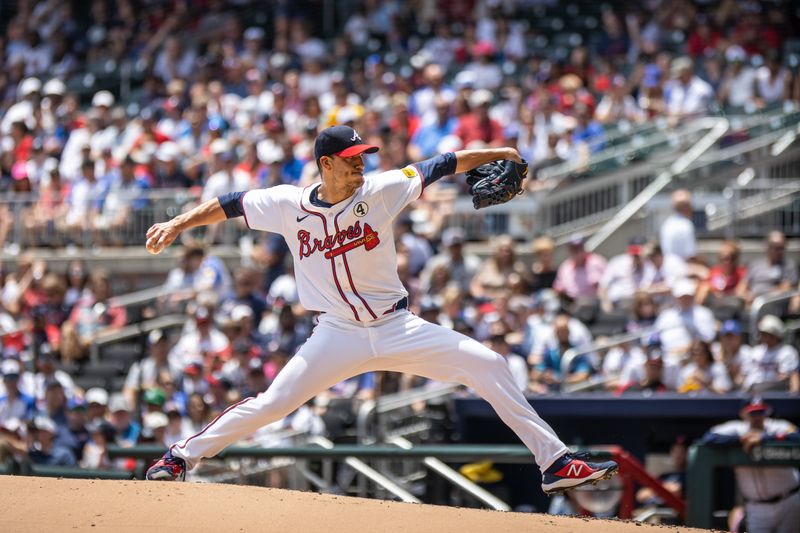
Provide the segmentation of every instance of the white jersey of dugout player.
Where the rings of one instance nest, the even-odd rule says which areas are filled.
[[[413,165],[404,168],[366,177],[364,183],[352,197],[330,207],[315,206],[309,198],[315,186],[302,188],[286,185],[246,192],[242,202],[246,222],[249,228],[280,233],[284,236],[293,256],[300,302],[307,309],[331,313],[343,318],[364,322],[374,321],[393,309],[393,305],[408,294],[396,274],[396,254],[392,224],[394,218],[406,205],[420,196],[423,188],[423,177]]]
[[[736,478],[741,492],[746,500],[763,501],[788,492],[800,484],[800,472],[797,468],[787,467],[762,467],[740,466],[735,468]],[[745,435],[750,429],[750,425],[744,420],[733,420],[712,428],[709,432],[724,435]],[[798,431],[796,427],[786,420],[767,418],[764,422],[764,434],[786,434]]]

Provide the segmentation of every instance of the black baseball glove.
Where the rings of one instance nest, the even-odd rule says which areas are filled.
[[[473,206],[477,209],[508,202],[515,196],[522,193],[522,181],[528,175],[528,162],[516,163],[510,160],[502,160],[485,164],[467,172],[467,181],[470,193],[473,197]]]

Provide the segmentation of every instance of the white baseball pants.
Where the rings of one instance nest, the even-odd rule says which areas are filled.
[[[405,310],[399,310],[377,321],[365,325],[323,313],[310,338],[289,361],[266,391],[231,406],[199,433],[171,446],[172,454],[185,460],[188,468],[193,468],[202,458],[214,456],[228,446],[263,426],[284,418],[317,394],[352,376],[371,371],[393,371],[413,374],[444,382],[457,382],[472,388],[492,406],[503,421],[514,431],[533,454],[539,466],[543,471],[568,450],[548,424],[540,418],[516,386],[505,358],[476,341],[444,327],[430,323]]]

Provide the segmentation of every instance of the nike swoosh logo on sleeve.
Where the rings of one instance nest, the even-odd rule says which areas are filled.
[[[296,217],[296,221],[299,222],[303,221],[306,218],[311,215],[306,214],[308,215],[306,215],[302,217]]]

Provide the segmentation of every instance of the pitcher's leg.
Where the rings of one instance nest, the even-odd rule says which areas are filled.
[[[175,444],[170,449],[171,455],[184,459],[189,470],[205,457],[212,457],[231,444],[261,427],[285,417],[318,393],[353,375],[361,373],[361,367],[369,363],[371,355],[366,340],[347,333],[328,328],[315,333],[288,362],[265,392],[243,400],[227,409],[197,434]]]
[[[388,348],[381,356],[383,367],[392,370],[411,373],[441,381],[459,382],[472,388],[495,409],[498,415],[518,436],[534,455],[536,462],[543,471],[568,450],[549,425],[539,416],[516,386],[505,358],[476,341],[451,330],[425,321],[412,315],[406,328],[391,331],[382,347]]]

